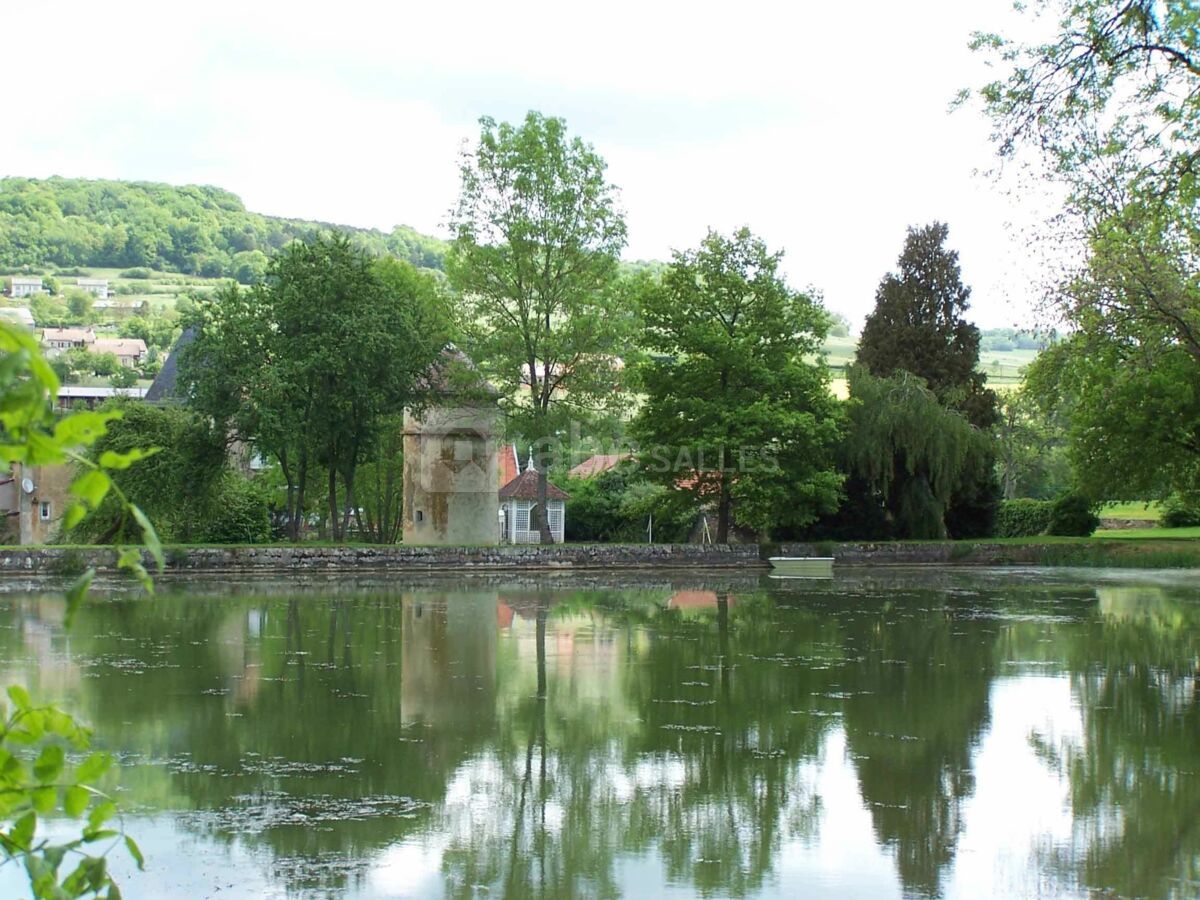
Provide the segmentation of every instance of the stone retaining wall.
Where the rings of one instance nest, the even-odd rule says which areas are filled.
[[[1036,564],[1043,558],[1044,548],[1038,545],[1006,544],[964,541],[957,543],[856,542],[831,544],[811,543],[782,543],[770,555],[803,557],[814,556],[833,556],[836,565],[900,565],[923,564],[951,565],[955,564],[976,565]]]
[[[210,572],[335,570],[418,571],[491,570],[681,568],[765,568],[757,545],[697,545],[691,544],[615,545],[522,545],[491,547],[454,547],[382,546],[319,547],[293,546],[166,548],[166,571],[206,571]],[[44,547],[0,550],[0,575],[75,574],[91,566],[104,573],[115,571],[116,554],[109,548]],[[148,568],[152,561],[145,555]]]

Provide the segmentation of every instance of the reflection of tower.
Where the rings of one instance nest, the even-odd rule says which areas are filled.
[[[458,594],[420,593],[403,596],[402,665],[401,700],[403,722],[409,723],[418,721],[436,725],[489,724],[495,717],[497,620],[495,593]]]
[[[430,386],[438,399],[418,416],[407,410],[404,416],[404,448],[403,542],[411,544],[451,544],[496,545],[498,514],[495,427],[497,413],[495,391],[481,379],[463,353],[447,349],[429,377]]]

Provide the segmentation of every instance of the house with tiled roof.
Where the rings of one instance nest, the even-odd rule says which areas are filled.
[[[91,352],[98,354],[111,353],[116,356],[121,365],[128,368],[133,368],[138,366],[147,353],[147,347],[143,339],[124,339],[96,338],[91,346]]]
[[[530,460],[526,470],[499,489],[502,539],[503,543],[540,543],[540,534],[534,526],[531,513],[537,502],[539,472]],[[547,483],[547,508],[550,530],[555,542],[562,543],[564,539],[565,515],[565,501],[570,497],[567,493],[552,483]]]
[[[632,458],[632,454],[595,454],[572,468],[568,473],[570,478],[591,478],[596,477],[614,468],[623,462]]]

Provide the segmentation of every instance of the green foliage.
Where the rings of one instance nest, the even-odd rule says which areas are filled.
[[[1078,333],[1045,353],[1030,367],[1026,384],[1046,415],[1060,415],[1066,424],[1067,450],[1077,484],[1090,495],[1117,500],[1140,500],[1166,496],[1176,490],[1193,490],[1200,485],[1200,453],[1195,436],[1200,433],[1200,363],[1179,344],[1148,345],[1135,339],[1119,340],[1103,334]]]
[[[1000,404],[1000,420],[996,429],[996,446],[997,469],[1003,487],[1004,497],[1009,500],[1021,497],[1048,499],[1058,495],[1070,480],[1070,468],[1065,456],[1066,432],[1061,416],[1043,408],[1029,387],[1024,384],[1020,389],[1004,394]]]
[[[1065,179],[1073,188],[1075,201],[1084,205],[1096,203],[1107,187],[1099,173],[1114,172],[1139,193],[1164,197],[1175,193],[1194,201],[1197,186],[1194,175],[1195,150],[1200,144],[1200,66],[1196,62],[1200,41],[1200,9],[1194,3],[1141,0],[1055,0],[1031,6],[1036,14],[1050,13],[1059,31],[1049,42],[1032,44],[1010,40],[994,34],[977,33],[972,44],[998,62],[1005,75],[980,89],[985,108],[994,125],[993,138],[1002,157],[1013,157],[1026,146],[1042,154],[1053,177]]]
[[[81,265],[125,268],[122,277],[147,277],[150,269],[233,278],[250,284],[265,273],[266,258],[294,240],[308,240],[334,230],[346,234],[354,245],[374,255],[392,255],[423,268],[442,269],[447,244],[400,225],[389,233],[258,215],[247,211],[238,197],[219,188],[204,186],[173,186],[151,183],[52,178],[48,179],[0,178],[0,266]]]
[[[1179,493],[1174,493],[1165,500],[1162,506],[1159,521],[1161,526],[1169,528],[1178,528],[1196,526],[1200,526],[1200,498]]]
[[[277,459],[288,485],[287,516],[296,539],[311,473],[327,473],[327,509],[335,540],[342,540],[349,523],[358,466],[375,452],[383,429],[404,407],[420,400],[422,382],[447,340],[452,318],[446,297],[435,280],[399,260],[373,260],[341,236],[290,245],[273,259],[266,279],[245,290],[231,283],[213,300],[200,302],[193,318],[196,338],[179,352],[179,387],[193,409],[263,453]]]
[[[653,516],[653,541],[658,542],[678,542],[686,540],[697,513],[695,502],[690,494],[647,481],[634,465],[626,463],[608,470],[593,478],[570,479],[564,486],[569,498],[566,503],[565,540],[581,542],[645,542],[650,535],[648,528]]]
[[[107,869],[106,855],[121,837],[140,868],[143,862],[136,843],[110,824],[117,807],[96,785],[112,762],[105,754],[92,754],[68,769],[64,745],[76,751],[88,750],[91,734],[60,709],[34,705],[25,688],[14,685],[7,690],[12,709],[0,708],[0,866],[10,861],[25,867],[34,898],[97,896],[120,897]],[[131,506],[112,480],[112,473],[133,463],[140,453],[102,457],[95,463],[79,458],[78,451],[98,441],[119,414],[114,412],[77,412],[57,419],[51,407],[59,382],[32,337],[22,329],[0,321],[0,465],[9,472],[16,463],[24,466],[62,464],[74,458],[84,470],[71,486],[72,504],[65,515],[68,526],[115,494],[136,521],[143,542],[162,570],[162,552],[155,529],[138,508]],[[37,834],[39,818],[58,810],[73,820],[88,816],[78,838],[58,844]],[[86,569],[66,593],[66,620],[68,625],[84,600],[95,573]],[[149,591],[153,585],[136,548],[121,549],[117,564],[137,576]],[[108,844],[100,855],[92,855],[92,847]],[[68,860],[76,865],[64,872],[63,865]]]
[[[1065,234],[1078,238],[1082,261],[1070,267],[1053,294],[1058,311],[1074,332],[1034,373],[1043,408],[1056,396],[1065,405],[1070,455],[1078,482],[1092,495],[1143,499],[1200,487],[1200,265],[1200,194],[1195,172],[1200,143],[1200,7],[1188,2],[1064,0],[1039,7],[1058,13],[1058,33],[1047,43],[1027,44],[979,34],[975,45],[1001,60],[1005,73],[981,91],[1000,154],[1009,158],[1028,148],[1044,163],[1044,176],[1068,188],[1067,214],[1054,223],[1053,241]]]
[[[92,312],[95,298],[90,292],[74,287],[69,287],[64,294],[68,311],[73,321],[79,324],[88,324],[93,318]]]
[[[829,319],[815,298],[791,290],[777,273],[781,254],[773,254],[745,228],[728,238],[711,231],[697,250],[677,254],[659,284],[645,283],[640,299],[645,328],[642,344],[653,355],[642,367],[641,379],[646,399],[633,426],[644,467],[656,480],[670,488],[685,479],[698,500],[715,500],[718,518],[716,541],[726,543],[733,519],[763,535],[778,527],[802,527],[837,506],[842,478],[834,469],[833,452],[841,429],[837,405],[829,390],[827,366],[819,356]]]
[[[848,434],[844,449],[846,466],[887,511],[897,537],[935,539],[946,538],[946,512],[963,473],[986,449],[988,436],[971,425],[963,414],[943,406],[921,379],[904,371],[887,378],[877,378],[858,365],[847,371],[851,397]]]
[[[115,388],[129,388],[135,386],[138,380],[138,372],[131,368],[119,365],[109,378],[109,385]]]
[[[857,364],[879,379],[907,372],[920,378],[944,408],[958,412],[977,430],[991,429],[998,421],[996,394],[985,387],[984,376],[977,371],[980,337],[978,329],[964,319],[971,291],[961,281],[957,252],[946,249],[948,226],[936,222],[926,227],[909,229],[896,273],[886,274],[876,293],[876,307],[867,319],[858,347]],[[941,494],[929,481],[930,474],[941,482],[943,476],[927,469],[925,474],[907,473],[908,465],[891,467],[901,473],[887,504],[895,519],[916,528],[918,520],[925,523],[909,536],[933,537],[947,530],[955,537],[985,536],[991,532],[1000,490],[995,479],[993,449],[987,441],[974,440],[965,446],[969,455],[956,462],[954,483],[944,509],[937,515]],[[904,484],[909,477],[916,477],[917,484]]]
[[[93,751],[75,766],[67,762],[65,747],[79,754],[89,749],[92,733],[56,707],[35,705],[25,689],[16,685],[8,687],[9,708],[0,702],[0,851],[0,859],[24,864],[35,899],[121,896],[107,868],[107,854],[122,843],[141,869],[145,865],[137,844],[125,834],[112,798],[97,786],[113,764],[109,754]],[[37,835],[39,820],[56,813],[74,820],[85,820],[78,838],[58,843]],[[104,848],[100,855],[93,855],[93,847]]]
[[[207,421],[182,408],[153,406],[133,401],[119,401],[110,406],[122,414],[93,445],[90,459],[113,470],[112,479],[124,496],[152,516],[165,540],[172,542],[251,543],[269,540],[266,500],[245,478],[229,468],[225,436]],[[71,541],[104,543],[125,540],[139,527],[118,501],[100,496],[88,504],[94,511],[76,525],[70,535]],[[159,448],[151,454],[142,453],[139,448]]]
[[[213,489],[213,494],[207,504],[209,513],[197,526],[194,542],[208,544],[243,544],[266,543],[272,538],[267,499],[262,489],[253,481],[233,471],[225,470]]]
[[[618,259],[626,239],[626,229],[613,186],[606,181],[604,160],[578,137],[568,137],[565,121],[530,112],[519,126],[482,118],[479,144],[462,156],[460,197],[450,223],[455,237],[447,264],[448,279],[463,298],[471,352],[490,379],[508,399],[513,429],[542,446],[571,420],[616,412],[628,403],[619,386],[633,318],[625,295],[617,289]],[[540,465],[539,497],[545,498],[547,464]],[[552,539],[545,519],[539,522],[543,542]]]
[[[1086,494],[1076,491],[1063,494],[1053,502],[1047,533],[1056,536],[1090,536],[1099,526],[1100,520],[1096,512],[1096,505]]]
[[[985,387],[983,375],[978,371],[980,331],[963,317],[969,305],[970,289],[962,284],[957,252],[945,248],[949,227],[937,222],[921,228],[910,228],[898,264],[898,272],[885,275],[876,293],[876,306],[867,319],[858,345],[857,362],[876,377],[888,377],[902,370],[920,377],[943,405],[962,412],[975,427],[988,428],[996,422],[996,395]]]
[[[1054,504],[1050,501],[1021,498],[1001,502],[997,515],[995,526],[995,537],[1024,537],[1040,535],[1046,532],[1050,525]]]

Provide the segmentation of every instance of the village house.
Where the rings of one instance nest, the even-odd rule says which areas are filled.
[[[106,300],[109,295],[108,279],[104,278],[77,278],[76,285],[79,289],[95,295],[99,300]]]
[[[97,338],[90,348],[91,352],[98,354],[111,353],[116,356],[122,366],[128,368],[134,368],[140,365],[147,352],[147,347],[143,339],[131,339],[125,338],[119,339]]]
[[[0,475],[0,543],[27,545],[48,543],[56,536],[69,500],[68,488],[74,476],[72,466],[59,464],[27,466],[15,462],[10,472]]]
[[[96,339],[94,330],[90,328],[44,328],[42,334],[42,344],[49,351],[48,355],[53,356],[60,352],[78,348],[90,350]]]
[[[632,459],[632,455],[628,453],[622,454],[596,454],[573,467],[568,474],[570,478],[578,478],[589,479],[600,475],[616,467],[623,462]]]
[[[30,296],[34,294],[42,293],[46,293],[41,277],[25,277],[13,276],[11,280],[10,296],[14,298]]]

